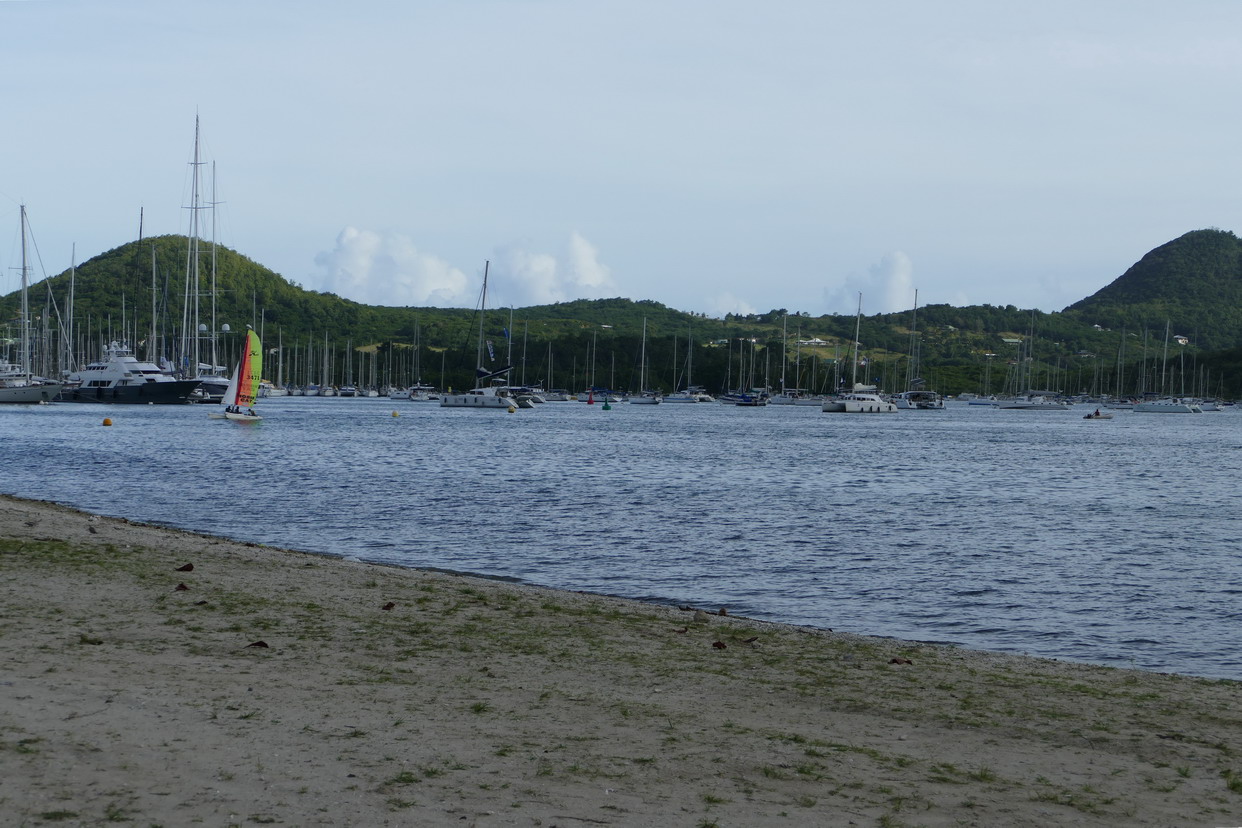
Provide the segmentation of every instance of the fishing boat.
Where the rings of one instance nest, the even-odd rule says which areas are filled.
[[[489,370],[483,365],[485,312],[489,265],[488,261],[485,266],[480,302],[478,339],[476,357],[476,388],[460,393],[449,392],[442,395],[440,401],[440,407],[501,409],[515,411],[520,407],[518,401],[511,396],[503,378],[508,374],[512,366],[507,365],[499,370]]]
[[[258,335],[248,327],[246,346],[229,382],[222,401],[224,407],[223,411],[209,413],[209,418],[247,422],[254,422],[264,419],[253,410],[259,396],[262,368],[262,349]]]
[[[20,208],[21,230],[21,273],[19,335],[18,339],[19,351],[19,362],[0,361],[0,403],[18,403],[35,404],[52,402],[61,391],[62,384],[33,375],[31,365],[31,338],[28,296],[27,233],[27,221],[25,208],[23,204]]]

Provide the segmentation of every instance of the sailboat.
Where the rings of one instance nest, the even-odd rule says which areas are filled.
[[[906,390],[896,395],[893,400],[899,410],[945,410],[944,402],[938,393],[924,387],[925,382],[919,374],[919,369],[921,346],[917,330],[918,290],[914,295],[914,307],[912,312],[910,334],[910,352],[907,367]]]
[[[857,311],[852,372],[852,390],[824,400],[821,407],[822,413],[894,413],[898,410],[895,404],[882,398],[877,392],[876,386],[861,384],[857,381],[857,370],[859,362],[859,344],[862,296],[860,292]]]
[[[208,418],[252,422],[264,419],[253,411],[258,398],[262,372],[262,349],[259,336],[247,325],[247,340],[245,348],[230,380],[222,401],[224,411],[210,413]]]
[[[484,334],[485,311],[488,276],[490,262],[486,262],[480,302],[478,339],[476,357],[476,380],[479,384],[474,389],[461,393],[445,393],[440,400],[441,407],[484,408],[515,410],[519,407],[518,401],[509,395],[509,390],[501,378],[508,374],[512,366],[508,365],[498,370],[490,371],[483,366]],[[495,380],[496,384],[482,385]]]
[[[686,384],[684,389],[664,396],[664,402],[681,403],[715,402],[715,398],[706,392],[702,387],[691,384],[693,361],[693,346],[692,331],[688,329],[687,344],[686,376],[685,380]]]
[[[646,340],[647,320],[644,316],[643,323],[642,343],[640,361],[640,393],[629,398],[630,404],[659,404],[662,400],[661,395],[654,391],[648,390],[646,386]]]
[[[26,240],[27,222],[25,206],[20,207],[21,227],[21,290],[19,354],[19,363],[12,363],[6,360],[0,360],[0,403],[48,403],[55,399],[61,390],[61,384],[33,376],[31,364],[31,340],[28,295],[28,273]]]

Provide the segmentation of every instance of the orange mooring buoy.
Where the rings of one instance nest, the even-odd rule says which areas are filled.
[[[105,418],[102,422],[103,427],[104,426],[111,426],[113,421],[109,418]]]

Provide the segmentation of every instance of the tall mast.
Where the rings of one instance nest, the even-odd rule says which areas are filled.
[[[781,378],[780,376],[782,394],[786,394],[786,383],[787,349],[787,320],[788,316],[786,312],[783,319],[782,341]]]
[[[643,318],[642,343],[640,353],[640,388],[638,389],[640,394],[646,390],[646,358],[645,354],[647,321],[646,317]]]
[[[859,356],[859,344],[862,294],[859,292],[858,307],[856,318],[856,327],[854,341],[854,354],[852,370],[852,384],[857,387],[857,371]]]
[[[483,370],[484,323],[488,274],[489,272],[490,261],[486,260],[480,301],[479,330],[476,358],[476,364],[479,370]]]
[[[192,337],[192,344],[189,349],[192,363],[188,368],[187,376],[197,376],[199,372],[200,357],[199,324],[200,274],[199,213],[201,209],[199,188],[200,176],[200,127],[199,118],[196,113],[193,159],[192,163],[190,210],[191,218],[187,250],[186,283],[185,293],[186,299],[185,310],[183,314],[183,343],[186,337]]]
[[[74,299],[76,276],[76,244],[71,247],[71,264],[69,290],[67,305],[67,319],[64,354],[65,362],[61,367],[63,373],[72,370],[76,365],[74,354],[75,343],[74,338]]]
[[[918,345],[917,322],[918,292],[916,288],[914,295],[914,303],[912,314],[910,341],[910,357],[907,366],[907,372],[906,391],[913,390],[914,380],[918,378],[919,347]]]
[[[211,350],[211,365],[210,374],[215,375],[219,362],[217,350],[217,322],[216,307],[217,285],[217,260],[216,227],[216,170],[215,162],[212,161],[212,199],[210,203],[211,209],[211,330],[210,334]]]
[[[24,204],[20,206],[21,234],[20,321],[20,346],[19,359],[21,372],[27,375],[31,373],[30,336],[28,293],[27,236],[27,220],[26,209]]]

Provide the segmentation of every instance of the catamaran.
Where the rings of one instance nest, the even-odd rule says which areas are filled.
[[[262,370],[262,349],[259,336],[248,326],[246,347],[227,387],[222,402],[224,411],[208,413],[210,419],[224,419],[245,422],[254,422],[264,419],[253,410],[259,395]]]
[[[515,410],[520,407],[518,401],[513,397],[503,378],[508,375],[512,366],[507,365],[499,370],[490,371],[483,366],[484,332],[485,313],[488,272],[490,263],[486,261],[480,302],[478,344],[477,349],[477,387],[463,393],[445,393],[440,400],[441,407],[484,408]]]

